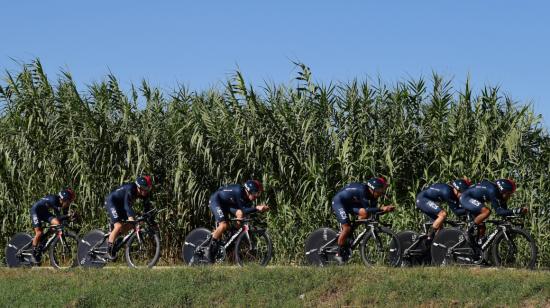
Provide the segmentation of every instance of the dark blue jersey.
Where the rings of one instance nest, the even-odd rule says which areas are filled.
[[[508,209],[506,201],[502,197],[498,188],[496,184],[487,180],[484,180],[479,183],[465,191],[461,196],[465,201],[469,198],[475,199],[481,203],[485,203],[490,202],[493,208],[498,215],[504,216],[513,215],[512,211]]]
[[[453,189],[450,185],[442,183],[437,183],[430,186],[421,192],[417,195],[417,199],[424,198],[428,199],[435,202],[445,202],[449,205],[450,209],[454,212],[459,208],[459,201],[457,197],[454,193]]]
[[[64,209],[62,209],[60,198],[58,195],[48,195],[42,198],[34,204],[33,203],[32,209],[36,212],[50,212],[50,210],[53,210],[55,215],[58,216],[63,215],[67,215],[68,211],[68,208]]]
[[[137,198],[144,199],[144,211],[148,211],[151,205],[150,196],[144,198],[138,196],[137,189],[137,185],[134,183],[128,183],[121,186],[107,196],[106,201],[107,204],[111,204],[118,208],[123,208],[126,212],[129,217],[135,216],[135,213],[133,209],[133,205],[136,199]]]
[[[367,185],[362,183],[350,183],[337,193],[333,199],[333,203],[340,203],[346,207],[354,207],[365,208],[368,213],[374,213],[379,212],[377,199],[372,196],[369,190]]]
[[[233,184],[222,187],[215,192],[211,197],[212,202],[217,203],[223,207],[241,209],[245,214],[249,214],[257,211],[257,210],[248,199],[245,191],[243,186],[238,184]]]

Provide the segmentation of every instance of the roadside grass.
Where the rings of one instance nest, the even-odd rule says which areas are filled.
[[[0,269],[0,306],[12,307],[25,306],[105,307],[144,306],[152,307],[195,306],[204,307],[216,305],[247,307],[268,306],[272,307],[317,306],[539,306],[550,306],[550,273],[546,271],[532,271],[484,268],[368,268],[356,266],[323,268],[274,266],[266,268],[245,268],[227,267],[195,268],[181,267],[159,268],[152,270],[134,270],[126,268],[111,268],[100,270],[89,270],[79,269],[61,272],[45,269]]]

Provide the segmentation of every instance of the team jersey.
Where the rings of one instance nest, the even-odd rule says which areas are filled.
[[[498,188],[496,184],[487,180],[484,180],[467,190],[462,194],[461,199],[467,200],[470,199],[474,199],[481,203],[485,203],[490,202],[493,208],[498,215],[505,216],[513,215],[513,211],[509,210],[506,201],[502,197]]]
[[[47,195],[35,203],[32,207],[36,212],[41,212],[53,210],[55,215],[58,216],[63,215],[67,215],[68,211],[68,208],[64,209],[62,209],[60,198],[58,195]]]
[[[243,186],[238,184],[233,184],[222,187],[215,192],[211,197],[212,201],[219,204],[224,207],[241,209],[245,214],[249,214],[257,211],[257,209],[253,206],[252,202],[247,199],[245,190]]]
[[[449,206],[452,211],[455,212],[460,208],[458,199],[454,193],[453,189],[450,185],[442,183],[437,183],[430,186],[421,192],[417,195],[417,199],[424,198],[428,199],[435,202],[446,202]]]
[[[362,183],[350,183],[338,192],[333,199],[335,203],[337,202],[341,203],[344,207],[355,207],[364,208],[369,213],[375,213],[380,211],[377,206],[378,204],[377,199],[372,196],[369,190],[367,185]]]
[[[150,194],[144,198],[138,196],[137,189],[137,185],[134,183],[128,183],[124,184],[111,193],[106,197],[107,204],[111,204],[118,208],[124,208],[124,209],[129,217],[135,216],[135,213],[133,209],[133,205],[136,199],[137,198],[144,199],[143,203],[144,211],[146,212],[151,208]]]

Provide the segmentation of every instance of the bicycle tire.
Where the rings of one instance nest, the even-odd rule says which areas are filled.
[[[370,267],[377,265],[395,267],[400,265],[402,254],[402,252],[399,240],[393,231],[385,227],[378,227],[375,232],[376,238],[374,238],[372,233],[368,232],[362,240],[360,250],[362,260],[365,265]]]
[[[16,233],[10,240],[6,246],[5,251],[5,255],[6,263],[8,267],[13,267],[32,266],[29,259],[23,256],[17,256],[17,252],[22,248],[32,242],[32,238],[29,234],[25,233]],[[28,252],[32,253],[32,248],[30,248]]]
[[[140,242],[136,232],[131,236],[126,244],[125,255],[126,261],[129,267],[134,268],[146,267],[151,268],[156,265],[160,258],[160,237],[158,233],[151,230],[146,230],[142,229],[140,232],[141,242]],[[144,250],[146,254],[143,258],[138,258]],[[136,247],[139,251],[134,251]]]
[[[455,228],[444,228],[437,233],[434,238],[431,249],[432,264],[438,266],[443,266],[455,264],[461,264],[473,263],[465,260],[460,261],[455,254],[448,255],[448,249],[452,247],[456,249],[471,250],[473,256],[473,250],[465,239],[466,236],[462,230]],[[458,243],[462,242],[462,244]],[[459,244],[459,246],[455,245]]]
[[[417,232],[410,230],[406,230],[396,234],[399,241],[402,252],[401,265],[405,267],[412,266],[417,266],[427,264],[430,262],[429,247],[426,247],[426,241],[425,239],[416,244],[413,250],[421,250],[425,253],[421,256],[416,255],[408,257],[404,255],[406,249],[409,249],[418,238],[420,236]]]
[[[496,236],[492,245],[492,253],[494,264],[497,266],[532,269],[535,267],[537,258],[538,250],[536,243],[530,234],[525,230],[518,228],[509,228],[506,235],[502,232]],[[526,242],[521,244],[520,240],[522,237]],[[519,248],[523,248],[521,252],[517,251],[519,245]],[[511,242],[514,245],[510,245],[510,240]]]
[[[78,258],[78,264],[83,267],[92,268],[103,268],[108,261],[100,255],[107,253],[107,241],[105,238],[106,234],[102,230],[96,229],[87,233],[84,237],[80,239],[77,252]],[[97,250],[94,252],[90,251],[93,249]]]
[[[184,244],[182,248],[182,258],[185,263],[189,265],[207,265],[211,264],[207,257],[204,253],[205,253],[204,247],[198,248],[201,250],[197,252],[197,248],[207,240],[211,235],[211,231],[205,228],[196,228],[189,233],[184,240]]]
[[[74,233],[70,231],[64,231],[63,235],[64,243],[61,242],[59,236],[55,237],[50,246],[49,251],[50,263],[53,268],[59,269],[72,268],[78,266],[78,250],[79,240],[78,236]],[[56,253],[56,252],[61,253],[61,259]]]
[[[324,227],[314,230],[308,237],[305,242],[305,260],[308,264],[318,266],[323,266],[337,262],[334,260],[337,250],[337,244],[336,239],[337,235],[337,231],[333,229]],[[323,246],[332,241],[333,241],[335,245],[331,245],[330,249],[325,250],[321,252],[320,250]]]
[[[236,263],[241,267],[252,263],[262,266],[266,266],[269,262],[271,260],[273,247],[272,242],[266,230],[260,229],[256,229],[254,230],[248,230],[248,237],[246,232],[243,232],[238,236],[235,244],[234,255]]]

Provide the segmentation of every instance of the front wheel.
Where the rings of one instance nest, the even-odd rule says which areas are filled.
[[[32,244],[32,238],[29,234],[23,233],[18,233],[13,236],[6,246],[5,253],[7,266],[11,267],[32,266],[29,259],[31,254],[33,253]]]
[[[525,268],[532,269],[536,266],[537,252],[537,247],[535,242],[529,233],[522,229],[516,228],[512,228],[498,234],[495,238],[492,249],[493,260],[496,266],[510,267],[515,268]]]
[[[208,265],[212,263],[208,260],[207,252],[208,246],[210,239],[211,235],[211,231],[205,228],[198,228],[193,230],[186,236],[182,250],[182,258],[185,263],[189,265]]]
[[[338,250],[337,241],[337,232],[333,229],[324,227],[326,228],[320,228],[311,233],[305,241],[305,259],[307,263],[311,265],[322,266],[337,262],[334,259]]]
[[[126,245],[125,255],[128,266],[133,268],[144,267],[152,268],[158,261],[160,257],[160,238],[158,233],[151,230],[141,230],[131,235]]]
[[[236,241],[234,253],[236,262],[241,266],[253,264],[262,266],[266,266],[272,257],[272,242],[266,230],[258,229],[253,230],[248,230],[248,232],[242,232],[238,237]]]
[[[379,265],[384,266],[390,266],[394,267],[400,265],[402,252],[399,240],[393,231],[384,227],[380,227],[371,232],[367,233],[362,242],[360,249],[362,260],[366,266],[375,266]]]
[[[60,269],[76,267],[78,264],[78,260],[77,253],[79,241],[78,237],[75,233],[67,231],[60,235],[56,236],[51,245],[49,250],[50,262],[51,266],[57,269]]]
[[[103,231],[95,229],[91,231],[84,236],[79,242],[78,247],[78,264],[84,267],[99,268],[104,267],[108,260],[105,257],[107,253],[107,235]]]

